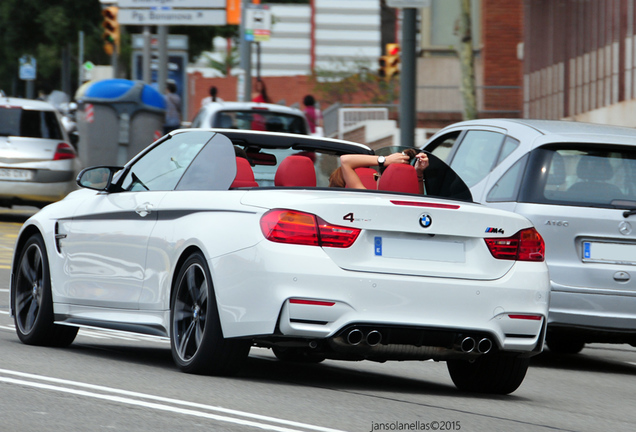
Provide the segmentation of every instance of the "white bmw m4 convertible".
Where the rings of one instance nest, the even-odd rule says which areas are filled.
[[[414,169],[408,164],[389,164],[375,183],[367,190],[328,187],[328,179],[343,154],[375,154],[369,147],[351,142],[289,134],[219,129],[177,130],[158,140],[123,167],[102,166],[85,169],[77,178],[80,189],[41,210],[23,225],[16,244],[11,281],[11,308],[18,337],[28,345],[69,346],[82,326],[119,330],[170,338],[173,359],[180,370],[191,373],[232,374],[242,366],[252,346],[271,348],[280,361],[318,362],[325,359],[386,361],[395,360],[446,360],[453,383],[461,390],[505,394],[516,390],[525,377],[530,357],[543,351],[550,292],[543,240],[526,217],[475,204],[466,186],[452,170],[432,154],[424,174],[425,194],[413,193]]]

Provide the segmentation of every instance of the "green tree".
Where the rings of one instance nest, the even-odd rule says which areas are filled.
[[[112,59],[103,50],[102,36],[103,32],[101,11],[102,7],[99,0],[0,0],[0,88],[8,95],[25,96],[26,84],[18,78],[20,56],[31,55],[37,59],[37,71],[36,90],[45,87],[62,88],[62,68],[64,50],[70,56],[71,82],[73,92],[77,84],[78,69],[77,60],[79,32],[84,31],[84,58],[96,64],[108,65]],[[191,60],[204,51],[212,50],[212,41],[215,36],[238,38],[238,26],[171,26],[168,31],[173,34],[184,34],[189,36],[189,56]],[[130,34],[142,32],[142,28],[137,26],[122,26],[121,51],[119,57],[120,70],[129,71],[132,51]]]
[[[387,81],[379,77],[376,72],[369,69],[368,63],[363,61],[346,64],[335,59],[332,63],[341,65],[327,69],[317,68],[312,78],[315,92],[320,95],[321,101],[330,104],[338,102],[345,103],[392,104],[399,98],[399,79],[396,77]]]
[[[0,87],[8,94],[24,94],[25,84],[18,79],[19,59],[24,54],[33,55],[37,61],[37,78],[36,87],[40,87],[47,83],[53,87],[61,87],[62,52],[65,48],[73,55],[77,54],[78,37],[79,31],[84,31],[85,35],[87,57],[98,63],[107,58],[101,47],[101,7],[98,0],[77,1],[73,0],[1,0],[0,5],[0,28],[2,29],[0,43]],[[73,73],[77,76],[77,62],[71,62]]]

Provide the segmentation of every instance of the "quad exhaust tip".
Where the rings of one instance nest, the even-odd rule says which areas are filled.
[[[358,345],[363,341],[364,337],[364,335],[362,331],[358,329],[354,329],[349,332],[346,338],[347,342],[351,345]]]
[[[379,345],[382,341],[382,333],[377,330],[372,330],[365,334],[362,330],[356,328],[351,330],[347,333],[345,338],[347,343],[353,346],[359,345],[364,342],[367,345],[373,347]],[[478,340],[469,336],[461,339],[458,349],[465,353],[469,353],[476,352],[480,354],[486,354],[492,350],[493,344],[489,338],[482,338]]]
[[[474,338],[470,337],[466,337],[461,341],[460,346],[461,351],[466,353],[470,353],[474,351],[476,347],[476,342]]]
[[[351,345],[358,345],[365,341],[368,346],[376,346],[380,344],[382,340],[382,335],[380,331],[374,330],[369,331],[366,335],[359,329],[353,329],[347,334],[346,339],[347,343]]]
[[[493,345],[491,340],[487,338],[482,338],[477,345],[477,351],[482,354],[484,354],[488,353],[492,349],[492,345]]]
[[[491,351],[493,345],[492,341],[488,338],[482,338],[477,342],[475,338],[470,337],[466,337],[462,339],[459,345],[461,351],[466,353],[470,353],[474,351],[480,354],[485,354]]]

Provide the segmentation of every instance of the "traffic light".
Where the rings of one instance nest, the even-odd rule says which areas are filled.
[[[120,30],[117,18],[118,12],[118,7],[112,6],[102,9],[103,21],[102,26],[105,28],[102,36],[105,51],[108,55],[112,55],[114,52],[119,54],[120,44]]]
[[[395,75],[399,74],[400,64],[400,48],[399,44],[395,43],[387,43],[386,46],[386,55],[380,57],[379,62],[378,75],[382,78],[389,80]]]

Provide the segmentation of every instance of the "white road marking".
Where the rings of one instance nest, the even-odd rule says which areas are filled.
[[[0,288],[0,292],[4,292],[8,293],[11,291],[7,288],[8,289],[2,288]]]
[[[324,432],[344,432],[339,430],[267,416],[215,406],[201,404],[119,389],[26,373],[4,369],[0,369],[0,374],[15,376],[26,379],[18,379],[0,376],[0,382],[72,394],[135,406],[187,415],[262,429],[280,432],[298,432],[305,430]],[[48,384],[46,382],[94,390],[88,391]],[[211,411],[245,418],[245,419],[230,417],[224,415],[214,414],[206,411]],[[186,406],[188,408],[181,408],[167,404]],[[275,425],[277,424],[297,428],[293,429]],[[145,399],[162,403],[142,401],[138,399]],[[106,393],[113,393],[113,396]]]

